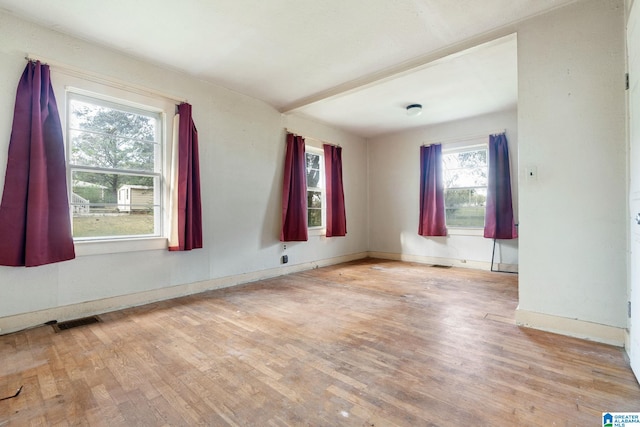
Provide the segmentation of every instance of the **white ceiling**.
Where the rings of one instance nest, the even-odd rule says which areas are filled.
[[[306,105],[296,110],[302,114],[334,125],[366,137],[470,117],[517,107],[517,39],[513,34],[429,63],[405,73],[397,74],[371,84]],[[405,106],[415,103],[422,104],[422,115],[415,117],[408,117]]]
[[[281,112],[302,114],[367,137],[408,128],[458,119],[508,108],[517,103],[516,44],[514,35],[472,47],[508,33],[511,24],[578,0],[189,0],[182,1],[154,0],[0,0],[0,8],[46,27],[106,46],[160,65],[167,66],[269,103]],[[410,121],[403,109],[410,103],[423,103],[424,113]]]

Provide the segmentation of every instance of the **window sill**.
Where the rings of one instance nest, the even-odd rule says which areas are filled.
[[[153,237],[151,238],[125,239],[119,240],[84,240],[74,241],[76,256],[85,256],[129,252],[167,249],[167,239],[163,237]]]
[[[447,234],[453,236],[453,235],[468,236],[479,236],[484,237],[484,228],[474,228],[452,227],[447,227]]]
[[[319,228],[309,228],[308,231],[308,236],[325,236],[326,234],[326,229],[321,227],[317,227]]]

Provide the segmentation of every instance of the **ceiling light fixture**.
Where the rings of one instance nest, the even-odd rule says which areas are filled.
[[[422,112],[422,105],[420,104],[411,104],[406,107],[407,115],[412,117],[420,115]]]

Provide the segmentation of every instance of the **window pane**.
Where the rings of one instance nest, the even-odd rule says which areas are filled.
[[[320,156],[315,154],[310,153],[306,153],[306,163],[307,183],[307,187],[311,187],[315,188],[319,187],[320,183]]]
[[[161,143],[163,116],[152,109],[134,108],[122,103],[113,102],[74,93],[69,93],[67,121],[67,138],[69,142],[70,192],[74,237],[86,237],[156,236],[161,232],[161,213],[160,200],[162,168],[162,156]]]
[[[77,165],[107,168],[147,171],[154,171],[154,160],[156,156],[158,117],[142,115],[73,99],[70,101],[69,124],[69,132],[68,136],[71,146],[71,163]]]
[[[480,228],[484,226],[486,195],[486,188],[480,188],[478,189],[449,189],[445,190],[446,222],[448,226],[457,227],[473,227]]]
[[[322,213],[321,209],[308,209],[308,227],[321,227],[322,225]]]
[[[321,209],[322,207],[322,193],[317,191],[307,191],[307,199],[308,203],[307,204],[308,208],[317,208]]]
[[[308,227],[318,227],[322,226],[322,193],[317,191],[307,191],[308,223]]]
[[[128,235],[149,235],[154,234],[154,214],[158,207],[156,200],[156,191],[158,179],[152,176],[141,176],[118,174],[72,171],[72,184],[71,205],[73,216],[73,237],[123,236]]]
[[[321,173],[323,166],[323,155],[312,151],[305,153],[306,163],[307,193],[307,205],[308,227],[312,228],[316,227],[318,228],[323,226],[323,196],[323,178]]]
[[[145,114],[126,111],[113,107],[109,107],[78,99],[73,99],[70,101],[69,122],[70,128],[108,135],[140,140],[155,141],[157,118],[154,114]]]
[[[141,176],[110,173],[72,171],[72,193],[77,195],[93,204],[103,204],[105,203],[114,204],[118,203],[118,195],[120,190],[132,187],[139,187],[137,193],[143,191],[141,188],[148,192],[146,199],[148,204],[154,204],[153,190],[155,185],[155,178],[152,176]]]
[[[444,169],[444,176],[445,188],[460,187],[474,187],[487,185],[487,149],[476,150],[458,153],[445,154],[442,156]]]
[[[121,137],[99,135],[75,130],[69,130],[69,140],[71,144],[71,163],[75,165],[114,169],[120,169],[140,171],[154,171],[154,163],[156,144],[152,142],[120,138]]]
[[[144,206],[143,209],[136,209],[129,212],[119,212],[120,206],[112,206],[101,214],[96,210],[89,214],[74,212],[73,217],[73,237],[84,237],[128,236],[154,235],[154,217],[156,208],[149,206]]]
[[[459,152],[447,153],[442,155],[444,175],[446,225],[452,227],[465,227],[482,228],[484,224],[486,196],[486,188],[488,181],[487,158],[487,148],[482,148]]]
[[[463,207],[467,206],[484,207],[486,202],[486,196],[487,192],[486,188],[473,188],[469,189],[449,189],[445,190],[445,206],[452,208]]]

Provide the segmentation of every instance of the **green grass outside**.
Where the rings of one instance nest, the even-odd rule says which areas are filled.
[[[467,227],[480,228],[484,227],[485,207],[459,207],[461,208],[447,209],[446,216],[446,222],[448,227]]]
[[[132,214],[128,215],[106,216],[74,216],[73,221],[73,237],[121,236],[130,235],[142,235],[153,234],[154,230],[154,219],[152,214]]]

